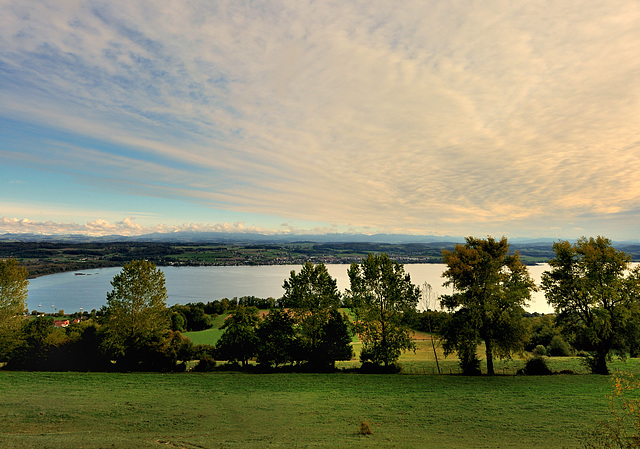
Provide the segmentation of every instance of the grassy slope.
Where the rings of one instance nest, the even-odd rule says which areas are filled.
[[[212,323],[213,327],[209,329],[203,331],[187,332],[184,333],[185,336],[189,337],[194,344],[202,344],[215,345],[224,331],[219,328],[224,324],[224,322],[228,314],[221,314],[214,319]]]
[[[153,447],[166,443],[171,447],[397,447],[477,448],[490,447],[576,447],[583,432],[597,418],[605,418],[610,381],[607,376],[489,377],[332,374],[288,374],[258,375],[234,373],[188,374],[13,373],[0,371],[0,446],[4,448],[23,447],[112,447],[116,448]],[[370,419],[374,434],[367,437],[356,435],[359,422]]]

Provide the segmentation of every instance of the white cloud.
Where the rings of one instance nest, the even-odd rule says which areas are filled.
[[[29,233],[45,235],[53,235],[57,234],[72,235],[108,236],[113,235],[132,236],[156,233],[193,232],[255,233],[270,234],[282,233],[282,230],[271,230],[248,226],[241,222],[209,224],[187,223],[180,225],[171,225],[161,224],[149,226],[144,226],[136,222],[134,217],[128,217],[116,222],[110,222],[104,219],[95,219],[83,224],[48,221],[38,221],[5,217],[0,217],[0,233],[13,233],[22,234]]]
[[[584,212],[592,212],[591,223],[623,229],[625,212],[637,210],[640,199],[640,115],[640,58],[640,5],[632,0],[617,2],[478,3],[421,1],[395,2],[298,2],[286,4],[193,1],[178,7],[170,2],[0,2],[0,67],[9,83],[0,88],[1,115],[91,137],[93,142],[59,136],[47,139],[45,148],[33,145],[12,151],[0,149],[3,158],[26,166],[51,167],[107,189],[141,195],[179,199],[239,212],[357,227],[371,226],[389,232],[415,232],[459,234],[573,232],[575,223],[590,231]],[[136,222],[106,223],[92,221],[82,228],[107,231],[105,227],[139,233]]]

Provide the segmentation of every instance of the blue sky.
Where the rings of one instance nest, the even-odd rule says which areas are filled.
[[[343,232],[571,238],[601,234],[616,240],[639,238],[640,203],[640,4],[636,1],[430,1],[256,1],[16,1],[0,1],[0,232],[123,234],[201,230],[307,233]]]

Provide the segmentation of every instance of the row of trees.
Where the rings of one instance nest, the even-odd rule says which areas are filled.
[[[346,360],[352,358],[351,337],[353,331],[359,333],[364,344],[361,360],[390,366],[404,350],[412,347],[408,327],[396,317],[404,310],[414,310],[419,292],[412,284],[400,265],[391,261],[386,255],[370,255],[359,268],[355,263],[350,270],[352,286],[347,299],[343,298],[324,265],[305,264],[298,274],[294,270],[284,283],[285,294],[281,302],[287,305],[287,309],[274,309],[262,320],[254,306],[237,305],[223,326],[225,331],[215,351],[216,358],[244,363],[257,355],[262,365],[277,366],[284,363],[305,364],[315,369],[327,369],[334,366],[336,360]],[[43,318],[24,320],[22,314],[26,297],[26,274],[13,260],[2,265],[13,276],[3,276],[10,288],[3,288],[3,293],[14,309],[3,307],[13,323],[23,324],[21,332],[4,332],[13,343],[12,347],[3,347],[3,360],[9,360],[9,368],[34,369],[54,366],[84,369],[103,369],[117,367],[121,369],[166,369],[179,360],[188,360],[195,356],[189,342],[175,328],[186,321],[201,322],[201,312],[194,312],[198,307],[179,306],[168,310],[164,274],[150,262],[138,261],[127,263],[111,282],[113,289],[107,295],[107,304],[92,323],[75,326],[68,331],[52,328],[49,321]],[[355,327],[340,310],[347,300],[356,316]],[[204,357],[212,355],[210,350]]]
[[[614,355],[625,357],[628,352],[637,353],[640,324],[640,267],[631,268],[631,257],[613,247],[610,240],[600,237],[587,239],[583,237],[573,244],[564,240],[553,244],[555,257],[549,261],[550,270],[543,273],[541,287],[556,313],[556,323],[562,327],[565,338],[576,348],[586,351],[586,361],[593,373],[608,374],[607,362]],[[442,331],[445,353],[457,352],[464,372],[471,374],[479,372],[479,362],[476,352],[477,344],[484,341],[488,374],[494,374],[493,357],[509,357],[512,353],[521,351],[526,340],[526,329],[522,320],[523,308],[536,288],[518,254],[509,255],[507,239],[480,239],[469,237],[464,245],[456,245],[453,251],[444,251],[443,256],[447,269],[444,274],[445,284],[453,287],[454,293],[441,298],[441,305],[453,313]]]
[[[333,368],[337,360],[349,360],[353,356],[351,332],[355,332],[362,343],[360,361],[391,370],[402,351],[414,348],[409,326],[403,318],[403,314],[415,310],[421,291],[412,284],[402,265],[391,261],[385,254],[375,256],[370,254],[361,264],[352,264],[348,272],[352,286],[343,297],[338,290],[336,280],[331,277],[324,264],[314,265],[307,262],[298,273],[292,271],[283,286],[285,291],[282,300],[287,309],[273,309],[261,321],[255,308],[238,308],[227,320],[224,326],[225,331],[218,344],[218,354],[222,359],[236,361],[244,365],[255,356],[260,365],[277,366],[283,364],[306,364],[314,369],[324,370]],[[346,307],[353,315],[352,321],[339,311],[340,307]]]
[[[218,345],[216,358],[244,363],[255,356],[262,365],[303,364],[319,369],[332,368],[336,361],[352,358],[351,336],[354,332],[362,343],[361,362],[388,368],[393,366],[403,351],[414,349],[411,332],[421,294],[401,265],[382,255],[371,255],[348,269],[350,288],[342,295],[324,265],[305,264],[298,274],[293,270],[283,286],[285,293],[263,319],[253,306],[239,305],[225,322],[225,331]],[[108,363],[129,369],[174,363],[178,360],[210,355],[206,350],[194,355],[190,342],[179,333],[188,320],[198,326],[208,324],[205,313],[186,306],[176,306],[171,312],[166,306],[167,297],[163,273],[150,262],[136,261],[128,263],[112,281],[113,290],[107,295],[107,305],[97,322],[83,326],[75,340],[64,340],[45,329],[42,320],[24,320],[22,316],[27,292],[26,271],[10,258],[0,263],[0,356],[17,366],[34,358],[38,344],[59,340],[57,347],[89,346]],[[549,261],[550,269],[543,274],[541,287],[556,311],[555,323],[562,331],[562,337],[540,330],[540,341],[555,340],[559,349],[563,338],[588,354],[587,361],[593,373],[608,373],[607,362],[612,356],[639,352],[640,334],[640,268],[631,269],[631,257],[613,247],[608,238],[580,238],[574,245],[563,240],[554,244],[555,257]],[[441,334],[445,354],[456,353],[466,374],[479,374],[478,344],[484,344],[488,374],[494,374],[494,359],[508,357],[523,350],[532,336],[524,318],[524,307],[536,287],[518,253],[510,254],[507,239],[481,239],[470,237],[450,251],[443,251],[445,285],[453,286],[453,293],[440,298],[440,304],[448,313],[437,315],[437,328],[428,328]],[[341,308],[349,309],[352,319],[347,319]],[[40,343],[36,344],[33,335],[39,335]]]

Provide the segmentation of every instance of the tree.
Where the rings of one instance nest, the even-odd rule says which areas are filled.
[[[428,329],[430,336],[433,351],[438,373],[441,374],[436,348],[435,339],[436,338],[433,331],[432,321],[432,310],[435,306],[437,301],[436,296],[430,284],[425,282],[423,286],[422,295],[422,303],[424,304],[424,308],[427,313],[426,315],[427,321]]]
[[[240,362],[244,368],[247,366],[250,359],[256,356],[258,345],[257,329],[260,319],[257,308],[253,307],[237,306],[235,310],[230,314],[221,328],[225,329],[216,346],[217,354],[217,359],[233,362]]]
[[[329,274],[325,264],[315,265],[307,261],[299,272],[291,271],[289,279],[284,281],[283,287],[285,291],[283,298],[283,303],[292,309],[299,328],[299,339],[304,359],[319,368],[325,368],[334,366],[336,360],[344,360],[333,358],[341,354],[340,357],[347,357],[351,350],[350,345],[351,341],[350,336],[345,344],[342,339],[344,347],[340,351],[327,350],[340,340],[335,340],[334,336],[327,333],[325,328],[329,325],[330,320],[342,316],[333,314],[340,307],[341,297],[337,287],[337,281]],[[330,325],[337,325],[334,320]],[[326,339],[334,339],[330,342]]]
[[[56,366],[58,349],[65,344],[68,340],[63,329],[54,327],[50,319],[43,317],[37,317],[25,322],[21,330],[21,336],[18,344],[14,350],[7,366],[8,369],[32,370],[57,370]]]
[[[185,331],[201,331],[212,327],[209,316],[205,312],[205,304],[201,302],[196,304],[190,303],[185,305],[177,304],[171,307],[171,310],[181,315],[185,319],[184,325]],[[180,320],[176,318],[175,320]]]
[[[0,360],[6,359],[14,345],[23,320],[22,317],[25,310],[28,291],[27,269],[19,265],[17,259],[13,259],[0,260]]]
[[[166,304],[168,298],[165,283],[165,276],[152,262],[135,260],[126,264],[120,273],[115,276],[111,282],[113,290],[107,294],[106,320],[105,325],[106,337],[104,342],[108,353],[127,368],[137,369],[150,362],[148,355],[158,353],[158,347],[162,347],[170,326],[170,318]]]
[[[350,288],[347,292],[349,303],[356,316],[356,331],[363,345],[360,357],[362,362],[370,361],[377,365],[383,365],[387,368],[395,363],[403,351],[415,348],[410,328],[402,321],[403,314],[415,310],[420,296],[420,289],[411,282],[410,275],[404,272],[403,265],[390,260],[386,254],[374,255],[370,254],[359,264],[353,263],[349,268]]]
[[[477,341],[484,340],[488,374],[494,374],[493,355],[503,358],[509,357],[512,353],[523,349],[527,333],[523,315],[524,311],[523,307],[530,298],[530,292],[536,288],[517,252],[513,255],[509,255],[509,245],[505,237],[498,241],[490,237],[482,239],[467,236],[465,245],[457,244],[453,251],[443,250],[443,260],[447,267],[443,275],[447,280],[444,285],[453,287],[455,293],[441,297],[441,305],[453,313],[452,323],[464,324],[457,333],[456,327],[447,326],[444,348],[446,353],[457,350],[463,363],[469,363],[472,368],[474,364]]]
[[[287,310],[281,309],[271,309],[269,313],[259,325],[257,331],[259,341],[257,355],[257,360],[260,365],[271,367],[291,363],[296,360],[298,342],[294,318]]]
[[[590,356],[586,359],[592,373],[608,374],[607,361],[616,350],[623,356],[629,342],[625,331],[627,323],[634,317],[631,311],[635,309],[640,295],[640,268],[630,269],[631,256],[615,249],[609,239],[599,236],[595,238],[582,237],[573,245],[566,241],[555,242],[553,246],[555,257],[549,261],[551,269],[542,274],[542,284],[548,303],[554,307],[558,321],[564,325],[565,331],[575,348],[590,351]]]
[[[533,351],[537,346],[541,345],[545,347],[548,347],[554,336],[559,335],[560,330],[555,323],[555,316],[547,314],[547,315],[534,316],[527,318],[528,323],[531,330],[529,340],[524,348],[528,351]]]
[[[335,369],[335,361],[351,360],[354,353],[351,345],[352,339],[352,335],[350,331],[348,318],[336,309],[330,309],[327,322],[323,325],[319,352],[318,363],[319,367],[329,369]]]

